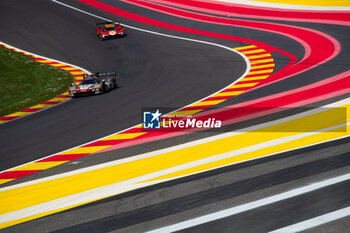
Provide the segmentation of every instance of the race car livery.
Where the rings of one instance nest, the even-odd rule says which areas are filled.
[[[108,38],[123,37],[126,35],[124,28],[121,26],[119,22],[108,22],[110,21],[106,22],[96,23],[96,32],[98,37],[102,40],[104,40]]]
[[[118,88],[118,84],[117,81],[118,77],[116,72],[102,73],[99,73],[99,72],[92,75],[83,75],[83,80],[77,85],[74,83],[71,84],[69,88],[69,93],[71,97],[82,96],[82,95],[101,94],[110,91],[110,90]]]

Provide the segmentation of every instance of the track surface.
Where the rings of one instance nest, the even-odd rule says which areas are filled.
[[[108,69],[116,69],[125,72],[120,89],[101,96],[77,99],[38,114],[1,126],[0,138],[1,170],[98,138],[140,122],[140,107],[147,105],[160,106],[183,106],[219,89],[232,81],[232,77],[237,77],[245,70],[240,59],[232,54],[216,48],[149,35],[131,30],[128,37],[115,41],[99,42],[90,26],[96,19],[54,5],[50,2],[37,0],[30,3],[12,1],[0,4],[2,9],[7,9],[1,22],[7,22],[16,12],[19,21],[12,26],[8,23],[0,26],[5,30],[15,32],[0,36],[2,41],[30,51],[78,65],[93,71]],[[132,232],[142,232],[175,223],[261,198],[349,172],[350,164],[348,153],[350,149],[349,138],[283,154],[272,157],[216,170],[134,191],[11,227],[3,231],[38,232],[50,231],[65,232],[105,232],[109,231]],[[266,232],[349,206],[349,182],[339,184],[304,195],[189,229],[184,232]],[[336,59],[321,67],[288,80],[234,98],[224,104],[232,104],[301,86],[345,71],[344,62],[348,59],[349,51],[346,42],[349,38],[346,27],[325,25],[290,23],[319,29],[335,37],[342,45],[342,52]],[[269,42],[294,54],[300,59],[303,53],[302,48],[290,39],[264,32],[238,28],[229,32],[227,27],[189,21],[159,14],[118,2],[118,6],[124,9],[190,27],[249,36],[257,40]],[[159,143],[152,143],[123,150],[105,152],[96,157],[89,156],[80,160],[82,167],[121,156],[127,156],[193,139],[201,136],[193,135]],[[347,218],[312,230],[317,233],[328,228],[342,233],[347,230]],[[68,164],[45,172],[59,173],[73,168]],[[208,38],[202,38],[235,47],[240,44]],[[75,4],[100,15],[104,13],[79,4]],[[133,24],[137,23],[123,19],[125,23]],[[26,24],[35,26],[28,30]],[[26,37],[18,37],[17,31]],[[286,58],[276,54],[284,62]],[[153,27],[138,24],[147,28]]]
[[[37,0],[33,2],[14,1],[2,2],[1,28],[8,33],[2,35],[1,40],[19,48],[35,53],[81,66],[93,72],[102,71],[115,71],[123,73],[119,89],[104,95],[87,98],[78,98],[51,109],[2,126],[0,137],[1,171],[93,140],[132,126],[140,122],[141,107],[154,106],[181,107],[200,99],[216,91],[229,84],[242,75],[246,69],[244,61],[237,54],[211,46],[162,37],[127,29],[129,35],[125,38],[100,42],[96,37],[94,25],[96,18],[77,13],[67,8],[62,7],[50,1]]]

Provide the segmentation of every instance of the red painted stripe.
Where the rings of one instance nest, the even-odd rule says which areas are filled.
[[[82,70],[77,69],[73,70],[65,70],[71,73],[72,72],[80,72]],[[60,66],[60,68],[61,68],[61,67]],[[81,74],[80,75],[81,77]]]
[[[231,98],[232,96],[218,96],[216,97],[210,97],[204,100],[205,101],[209,101],[222,100],[226,100]],[[232,95],[234,96],[236,95]]]
[[[19,112],[35,112],[43,109],[41,108],[29,108],[27,109],[22,110]]]
[[[114,145],[125,142],[126,141],[131,140],[129,139],[121,139],[119,140],[102,140],[94,142],[84,146],[82,147],[102,146],[107,146]]]
[[[349,25],[350,20],[348,16],[349,12],[347,11],[340,12],[338,11],[319,11],[284,9],[280,9],[257,6],[253,6],[231,3],[226,3],[214,1],[206,0],[195,0],[197,1],[189,0],[152,0],[152,2],[156,2],[191,10],[204,12],[212,14],[227,16],[231,16],[249,18],[269,19],[276,20],[294,21],[301,22],[312,22],[325,23],[338,24]]]
[[[83,153],[81,154],[70,154],[60,155],[56,155],[43,159],[37,162],[42,162],[59,161],[71,161],[85,156],[91,154],[89,153]]]
[[[257,77],[269,75],[273,72],[266,72],[268,73],[256,74],[251,74],[244,77],[246,78]]]
[[[0,179],[17,179],[40,171],[42,170],[27,170],[29,171],[24,170],[22,171],[8,171],[1,173],[0,174]]]
[[[18,118],[18,116],[3,116],[5,117],[0,117],[0,120],[3,121],[7,121],[12,120]]]
[[[226,89],[220,92],[226,92],[241,91],[246,91],[250,88],[253,88],[251,87],[243,87],[239,88],[236,88]]]

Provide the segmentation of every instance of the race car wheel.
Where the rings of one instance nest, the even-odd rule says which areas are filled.
[[[105,93],[106,91],[106,87],[105,83],[102,83],[102,92],[100,93]]]
[[[113,80],[113,85],[114,89],[117,89],[119,87],[117,82],[115,81],[117,80]]]

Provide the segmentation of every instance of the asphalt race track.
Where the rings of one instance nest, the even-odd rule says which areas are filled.
[[[162,37],[127,29],[128,37],[116,40],[100,41],[95,34],[95,18],[81,14],[55,4],[49,1],[39,1],[35,3],[11,1],[7,3],[3,2],[1,7],[4,11],[1,28],[6,32],[2,40],[20,48],[42,55],[75,64],[93,72],[116,71],[123,74],[120,83],[120,89],[95,98],[78,98],[39,114],[40,116],[30,116],[20,121],[2,126],[0,139],[1,143],[0,147],[2,156],[1,170],[7,169],[93,140],[135,125],[140,122],[141,108],[149,106],[181,107],[200,99],[216,91],[229,84],[242,75],[246,68],[245,62],[236,54],[211,46]],[[14,13],[19,15],[13,19]]]
[[[208,96],[237,80],[246,71],[247,65],[240,55],[216,46],[156,35],[125,27],[128,35],[124,38],[102,41],[96,37],[94,25],[99,19],[48,0],[34,0],[30,1],[12,0],[1,2],[0,27],[2,32],[0,40],[21,49],[82,67],[92,72],[103,71],[116,71],[122,74],[120,88],[103,95],[74,99],[41,112],[0,125],[0,171],[8,169],[97,139],[136,125],[141,122],[141,108],[156,106],[180,108]],[[154,230],[161,232],[269,232],[350,207],[349,180],[339,181],[287,198],[275,199],[259,206],[259,201],[298,189],[305,190],[308,185],[348,175],[350,171],[350,138],[346,137],[296,149],[290,149],[276,155],[219,167],[194,174],[149,185],[71,208],[37,217],[3,229],[0,232],[144,232]],[[276,23],[321,32],[316,34],[329,36],[340,45],[338,53],[323,63],[316,59],[327,55],[321,51],[331,49],[315,43],[308,52],[313,60],[307,60],[299,69],[306,69],[294,76],[276,82],[272,82],[237,96],[215,106],[222,107],[258,100],[264,97],[304,87],[349,71],[350,47],[349,43],[350,35],[347,24],[299,22],[255,18],[255,22]],[[304,61],[307,47],[292,37],[272,32],[251,27],[238,26],[246,19],[244,15],[237,17],[231,16],[235,26],[211,22],[214,18],[201,21],[193,8],[185,18],[180,11],[167,12],[165,7],[162,12],[153,5],[144,5],[136,0],[119,1],[103,0],[102,2],[119,9],[169,24],[203,31],[253,40],[279,48],[271,52],[275,62],[275,74],[293,61],[290,54],[294,55],[296,64]],[[215,131],[182,135],[91,155],[0,185],[0,189],[23,183],[105,163],[163,149],[220,134]],[[155,25],[146,20],[134,20],[126,14],[119,16],[92,6],[93,0],[72,1],[65,0],[61,2],[98,16],[110,19],[118,18],[121,23],[139,28],[181,37],[210,42],[234,48],[248,45],[243,42],[185,32]],[[345,217],[304,229],[305,232],[347,232],[350,226],[348,213]],[[282,118],[288,115],[288,111],[234,124],[231,129],[239,129]],[[307,103],[303,106],[314,108],[349,98],[348,92]],[[224,217],[220,215],[221,211],[241,206],[244,210]],[[205,222],[197,219],[193,224],[187,221],[201,216],[208,216]],[[247,203],[257,203],[257,207],[243,207]],[[220,17],[219,13],[206,12],[211,16]],[[291,228],[280,232],[295,232]]]

